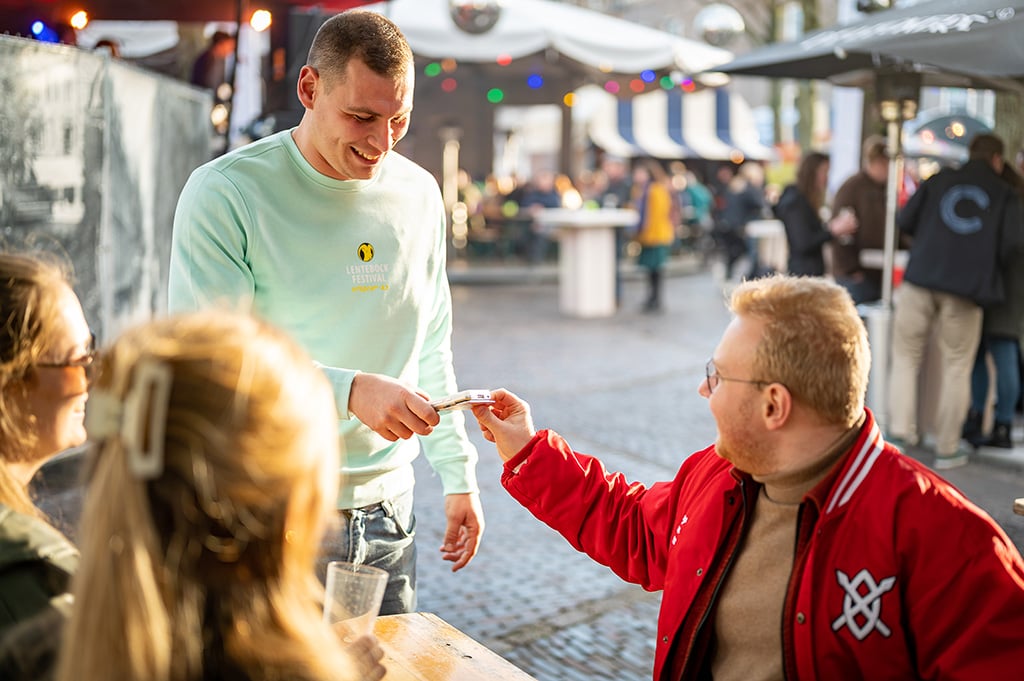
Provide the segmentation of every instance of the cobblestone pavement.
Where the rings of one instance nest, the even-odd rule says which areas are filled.
[[[573,319],[559,313],[556,284],[454,286],[455,325],[454,346],[460,386],[467,388],[506,387],[529,401],[537,428],[550,427],[565,435],[577,450],[601,456],[609,469],[624,472],[629,479],[647,484],[673,476],[683,457],[713,441],[715,428],[703,399],[697,393],[704,366],[729,318],[721,289],[708,273],[667,279],[667,311],[660,315],[642,315],[643,282],[626,281],[622,310],[608,319]],[[481,455],[479,474],[487,525],[480,553],[469,567],[453,575],[437,554],[443,531],[439,483],[421,457],[417,463],[419,609],[434,612],[542,681],[589,680],[641,681],[651,678],[659,593],[647,593],[585,557],[514,502],[499,485],[500,463],[492,445],[480,436],[470,416],[470,434]],[[1019,546],[1024,546],[1024,518],[1011,514],[1012,498],[1024,495],[1024,476],[1019,469],[982,462],[949,472],[945,475],[997,518]]]
[[[536,426],[553,428],[567,437],[576,449],[602,457],[607,467],[646,484],[672,477],[683,457],[711,443],[716,431],[704,400],[696,393],[705,365],[729,319],[721,289],[708,272],[666,279],[666,313],[651,316],[640,312],[644,283],[631,277],[625,282],[623,308],[608,319],[574,319],[558,311],[558,288],[548,276],[524,275],[518,280],[532,283],[494,284],[501,279],[488,274],[490,284],[453,285],[455,317],[454,347],[460,385],[465,388],[509,388],[530,402]],[[644,681],[651,678],[659,595],[628,584],[575,550],[511,499],[499,485],[500,462],[492,444],[483,440],[470,416],[470,435],[480,452],[479,474],[487,526],[480,552],[472,564],[454,575],[438,553],[444,529],[440,484],[421,456],[416,462],[417,488],[419,610],[434,612],[541,681]],[[1024,518],[1011,513],[1012,498],[1024,496],[1024,448],[990,455],[944,475],[996,518],[1019,547],[1024,547]],[[43,487],[40,506],[72,523],[78,509],[78,490],[48,494]],[[76,475],[67,460],[47,466],[40,477],[64,488]],[[912,452],[929,463],[930,453]]]

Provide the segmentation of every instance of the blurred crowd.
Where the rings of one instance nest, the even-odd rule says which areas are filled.
[[[557,258],[557,240],[538,218],[539,210],[555,208],[578,209],[630,209],[641,211],[648,187],[655,183],[664,187],[669,192],[673,216],[672,250],[706,248],[715,223],[726,201],[724,187],[706,181],[701,172],[680,161],[666,163],[653,159],[629,160],[607,155],[596,168],[582,172],[577,178],[543,168],[530,177],[489,175],[481,180],[474,179],[464,170],[459,172],[458,213],[465,216],[465,255],[471,258],[515,260],[534,265]],[[627,254],[636,255],[639,250],[627,247]],[[746,164],[742,167],[759,167],[754,164]],[[635,234],[639,229],[639,224],[631,232]]]

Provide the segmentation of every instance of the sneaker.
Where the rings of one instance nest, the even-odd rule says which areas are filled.
[[[985,439],[982,433],[982,422],[983,416],[979,411],[970,410],[968,414],[962,430],[962,438],[967,441],[976,446],[980,445]]]
[[[986,439],[979,443],[984,446],[1009,449],[1013,449],[1013,444],[1011,438],[1011,424],[996,422],[991,435]]]
[[[957,468],[965,465],[969,462],[969,458],[967,452],[963,450],[959,450],[951,455],[937,455],[933,467],[937,470],[947,470]]]

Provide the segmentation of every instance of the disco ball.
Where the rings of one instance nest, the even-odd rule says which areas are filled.
[[[458,28],[472,34],[481,34],[490,30],[497,22],[501,13],[501,5],[499,0],[449,0],[450,15]]]
[[[707,6],[698,12],[694,20],[694,31],[706,42],[717,47],[723,47],[732,41],[745,30],[745,24],[743,18],[737,10],[727,5],[715,3]]]

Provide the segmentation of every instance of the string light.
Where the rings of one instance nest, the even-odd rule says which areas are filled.
[[[254,11],[250,19],[250,25],[256,32],[263,32],[272,25],[272,14],[270,11],[263,9],[259,9]]]
[[[692,92],[697,88],[693,80],[684,76],[677,70],[668,75],[660,76],[653,70],[645,69],[639,73],[638,77],[631,79],[628,84],[628,89],[637,94],[645,92],[650,83],[665,90],[672,90],[677,84],[684,92]],[[457,61],[451,57],[426,64],[423,68],[424,75],[431,78],[447,73],[453,73],[457,68]],[[530,73],[526,79],[527,88],[538,90],[545,87],[546,83],[543,75],[539,73]],[[497,104],[505,100],[505,93],[499,86],[487,89],[485,96],[489,103]],[[618,81],[609,79],[603,85],[603,89],[610,94],[618,95],[624,85]],[[446,94],[457,90],[458,84],[453,77],[442,79],[441,88]],[[509,54],[503,52],[494,59],[499,66],[508,66],[513,60]],[[574,94],[570,92],[561,98],[565,106],[572,107],[576,103]],[[598,68],[605,73],[613,70],[611,64],[603,63]]]
[[[54,28],[48,25],[43,20],[36,20],[31,25],[30,29],[33,36],[41,42],[54,43],[60,42],[60,38]]]
[[[89,17],[87,12],[83,10],[79,10],[70,16],[69,23],[74,29],[79,30],[85,29],[89,22]]]

